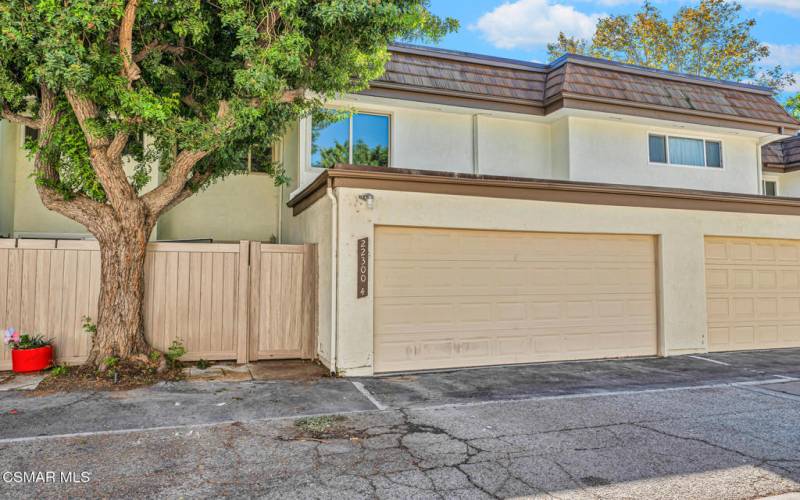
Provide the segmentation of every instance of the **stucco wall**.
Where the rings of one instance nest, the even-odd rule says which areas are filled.
[[[550,125],[520,120],[512,120],[478,116],[478,159],[479,173],[491,175],[543,178],[551,178],[550,131]]]
[[[553,179],[565,180],[569,180],[570,170],[569,164],[570,160],[570,137],[569,118],[565,117],[555,122],[551,125],[551,131],[550,154],[552,165],[551,171]]]
[[[630,123],[574,117],[570,117],[570,176],[571,180],[697,189],[757,194],[759,190],[758,171],[758,139],[743,136],[705,133],[684,129],[659,128]],[[711,168],[653,164],[649,163],[648,133],[672,134],[676,136],[701,138],[723,141],[723,169]]]
[[[212,185],[207,189],[194,195],[161,217],[157,231],[159,240],[193,239],[212,239],[216,241],[236,241],[243,240],[268,241],[278,235],[278,216],[279,188],[275,188],[273,178],[264,174],[250,174],[230,176]]]
[[[89,234],[84,227],[68,218],[49,210],[43,205],[36,189],[35,182],[31,175],[33,171],[33,162],[27,158],[27,153],[22,146],[23,126],[12,125],[17,127],[16,142],[14,150],[16,168],[15,177],[15,188],[14,233],[19,234],[53,234],[74,236],[85,236]]]
[[[0,237],[9,237],[13,231],[14,211],[15,169],[15,155],[10,153],[14,151],[17,143],[17,127],[13,126],[8,121],[0,120]]]
[[[773,180],[777,180],[778,184],[778,193],[780,196],[795,197],[800,197],[800,171],[793,172],[782,174],[766,174],[764,179]]]
[[[326,197],[320,200],[299,215],[287,218],[283,225],[283,238],[285,244],[317,243],[318,265],[318,337],[317,348],[320,359],[326,366],[331,367],[331,285],[332,281],[331,254],[331,238],[332,234],[331,201]]]
[[[431,170],[444,170],[458,172],[473,172],[472,134],[473,124],[471,115],[409,109],[401,109],[394,112],[393,121],[392,164],[398,167]]]
[[[339,367],[345,375],[371,375],[373,358],[373,298],[356,299],[356,240],[366,236],[374,239],[376,225],[394,225],[428,227],[533,231],[658,235],[660,260],[659,270],[660,352],[666,356],[707,351],[704,246],[704,235],[783,238],[797,239],[800,234],[800,217],[628,207],[605,206],[382,191],[371,191],[375,197],[374,210],[368,210],[356,196],[365,190],[339,188],[340,218],[340,248],[338,289],[339,319]]]

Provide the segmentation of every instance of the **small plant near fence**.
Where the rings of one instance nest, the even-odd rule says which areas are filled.
[[[13,328],[9,328],[4,331],[3,339],[4,343],[12,350],[12,370],[17,373],[22,373],[40,371],[49,368],[52,364],[53,355],[52,341],[41,336],[22,333]]]
[[[185,347],[180,339],[175,339],[167,350],[164,354],[171,368],[175,368],[178,366],[179,358],[183,356],[187,352]]]
[[[50,375],[54,377],[59,377],[67,375],[69,372],[69,367],[65,364],[60,364],[62,365],[58,365],[54,366],[50,372]]]
[[[12,349],[26,350],[35,349],[52,345],[52,340],[46,339],[40,335],[23,334],[13,328],[8,328],[4,334],[4,343]]]

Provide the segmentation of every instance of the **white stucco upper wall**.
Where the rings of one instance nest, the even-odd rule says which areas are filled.
[[[399,168],[520,177],[568,180],[758,194],[761,190],[759,152],[767,134],[714,127],[565,109],[548,116],[521,115],[373,97],[350,96],[331,105],[366,112],[388,114],[391,120],[390,145],[390,166]],[[723,168],[695,167],[649,163],[648,137],[650,133],[718,141],[722,142]],[[309,119],[298,131],[297,165],[287,164],[290,172],[296,172],[299,181],[293,190],[294,194],[312,182],[323,170],[310,168],[311,124]]]
[[[477,116],[478,165],[476,170],[481,174],[507,176],[541,178],[551,178],[551,124],[482,116]]]
[[[578,117],[570,117],[569,122],[570,180],[680,188],[756,194],[760,192],[758,175],[760,168],[758,154],[759,146],[758,138],[693,129],[688,124],[683,128],[648,125]],[[696,167],[672,165],[654,164],[649,162],[648,134],[656,134],[721,141],[722,145],[723,168]]]

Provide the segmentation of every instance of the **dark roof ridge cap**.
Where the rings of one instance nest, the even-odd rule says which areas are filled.
[[[445,58],[467,62],[472,62],[505,68],[509,68],[544,73],[550,70],[550,65],[521,60],[455,50],[404,43],[395,42],[389,46],[389,51],[403,52],[421,55],[436,56],[440,56]]]

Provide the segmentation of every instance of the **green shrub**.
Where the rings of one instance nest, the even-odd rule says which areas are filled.
[[[178,362],[179,358],[185,354],[186,350],[183,344],[180,339],[175,339],[165,353],[165,356],[171,367],[175,367]]]

